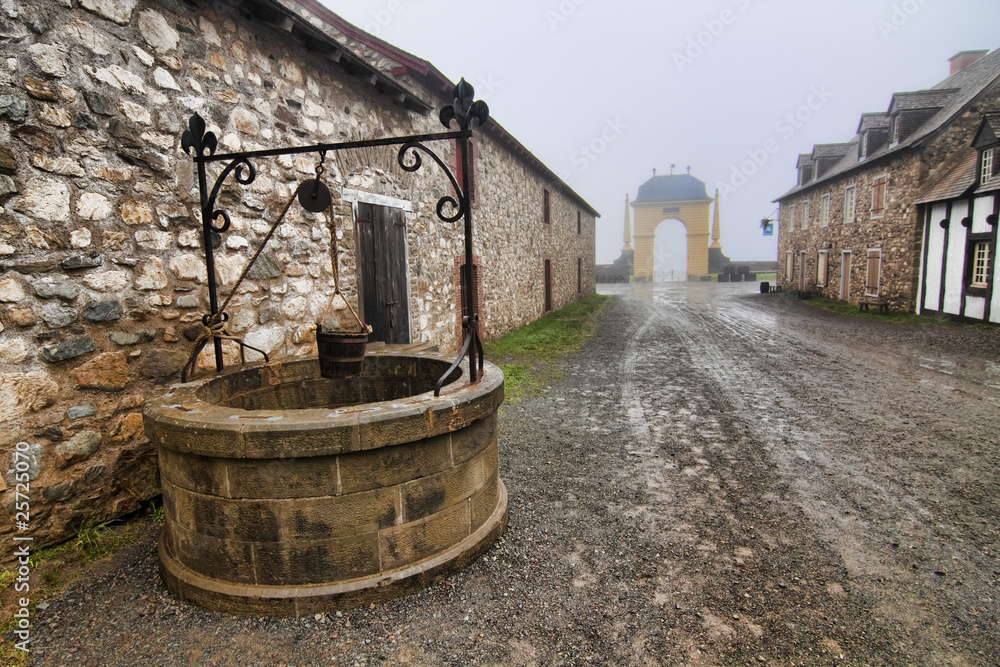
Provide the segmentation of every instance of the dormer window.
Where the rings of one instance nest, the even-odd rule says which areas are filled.
[[[859,145],[859,152],[858,161],[863,161],[867,157],[868,131],[862,133],[860,138]]]
[[[898,144],[899,140],[900,127],[898,115],[893,115],[890,121],[889,140],[891,148]]]
[[[809,182],[812,178],[812,174],[813,170],[811,166],[804,166],[800,168],[800,185],[803,185]]]
[[[981,151],[980,168],[980,184],[982,185],[987,183],[992,178],[994,171],[994,147],[986,148]]]

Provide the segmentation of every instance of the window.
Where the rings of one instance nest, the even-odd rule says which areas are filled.
[[[868,132],[866,131],[861,134],[861,137],[859,143],[859,153],[858,160],[861,161],[865,159],[867,155]]]
[[[581,234],[582,232],[581,212],[579,210],[577,213],[577,234]]]
[[[989,259],[990,243],[987,241],[982,241],[974,244],[972,253],[973,259],[972,279],[969,286],[973,287],[986,288],[988,285],[987,279],[989,268]]]
[[[873,189],[871,213],[872,217],[882,217],[885,211],[886,193],[886,187],[888,179],[888,175],[882,175],[875,178],[873,184]]]
[[[817,264],[817,270],[816,285],[824,288],[827,284],[828,276],[828,251],[824,250],[818,251]]]
[[[990,180],[993,174],[994,148],[987,148],[982,151],[981,158],[981,165],[980,184],[985,184]]]
[[[793,280],[794,274],[794,264],[793,253],[790,249],[786,254],[784,277],[785,281],[789,281]]]
[[[470,201],[475,200],[476,184],[476,173],[473,141],[469,138],[468,142],[469,156],[469,164],[473,167],[469,172],[468,193]],[[455,175],[459,184],[465,187],[464,180],[464,167],[465,161],[463,157],[461,140],[455,139],[456,151],[455,150],[456,159]]]
[[[873,296],[877,297],[879,295],[880,279],[880,267],[881,253],[880,249],[869,249],[865,290],[866,296]]]
[[[802,205],[801,229],[805,230],[809,228],[810,202],[805,200]]]
[[[790,230],[795,230],[796,216],[796,208],[795,204],[791,204],[789,207],[787,228]]]
[[[549,225],[551,221],[550,218],[550,193],[548,189],[543,189],[543,221],[545,225]]]
[[[829,222],[830,204],[830,194],[823,194],[820,200],[820,215],[819,224],[822,228],[828,226]]]
[[[890,129],[889,134],[890,148],[898,144],[900,133],[899,122],[899,118],[898,114],[893,116],[890,121]]]
[[[966,269],[966,282],[971,292],[977,290],[986,290],[990,282],[991,258],[991,234],[970,235],[967,248]]]
[[[545,313],[552,311],[552,302],[553,297],[552,290],[552,268],[550,259],[544,259],[544,301],[543,308]]]
[[[853,223],[855,219],[856,186],[852,185],[845,188],[844,201],[844,224]]]

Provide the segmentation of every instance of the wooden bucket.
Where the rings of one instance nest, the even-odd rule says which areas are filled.
[[[360,375],[363,366],[368,335],[367,331],[355,332],[343,331],[323,332],[321,326],[317,323],[317,342],[321,376],[329,379],[350,377]]]

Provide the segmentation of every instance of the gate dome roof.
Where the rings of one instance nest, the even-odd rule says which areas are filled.
[[[705,183],[689,174],[655,175],[639,187],[637,196],[633,203],[704,200],[709,198],[706,191]]]

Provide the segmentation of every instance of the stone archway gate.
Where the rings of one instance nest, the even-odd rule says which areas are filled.
[[[721,256],[721,245],[719,241],[719,213],[718,192],[714,199],[707,194],[704,182],[688,174],[658,176],[654,174],[652,178],[639,187],[638,195],[631,205],[634,210],[634,274],[638,279],[652,280],[654,272],[654,242],[656,229],[661,222],[668,219],[678,219],[685,225],[687,236],[687,272],[689,277],[708,275],[713,264],[709,257],[717,253]],[[714,225],[710,220],[713,200],[715,204]]]

